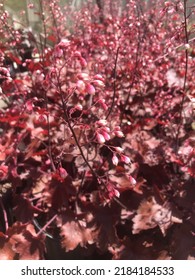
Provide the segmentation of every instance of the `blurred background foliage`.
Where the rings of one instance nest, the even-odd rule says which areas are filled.
[[[19,28],[30,27],[36,33],[42,32],[41,19],[39,14],[40,10],[40,7],[42,0],[1,0],[0,2],[2,3],[5,10],[8,10],[12,17],[14,25],[17,29]],[[66,5],[70,5],[72,10],[77,10],[81,8],[84,3],[93,3],[98,5],[104,6],[104,0],[56,0],[54,1],[59,2],[62,7],[66,7]],[[139,0],[139,4],[142,10],[147,9],[153,9],[156,4],[156,0]],[[126,4],[129,3],[129,0],[112,0],[112,5],[115,4],[118,8],[119,12],[125,9]],[[194,0],[187,0],[188,13],[190,14],[191,7],[195,4]],[[69,20],[67,18],[68,28],[71,33],[71,24],[72,26],[71,14]],[[195,20],[192,14],[190,20],[189,25],[194,24]],[[35,9],[29,9],[28,6],[30,4],[34,4]],[[170,0],[170,2],[178,2],[178,0]],[[48,0],[48,7],[52,0]]]

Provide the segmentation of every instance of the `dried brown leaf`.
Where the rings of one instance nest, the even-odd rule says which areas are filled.
[[[31,224],[24,224],[17,222],[12,226],[12,227],[7,230],[6,234],[6,238],[0,238],[0,244],[1,248],[0,253],[0,259],[9,259],[32,260],[39,260],[44,258],[44,252],[45,248],[43,242],[43,236],[36,236],[36,233],[33,225]]]
[[[170,208],[167,204],[163,205],[158,204],[153,196],[147,200],[142,201],[138,209],[137,208],[137,213],[135,217],[132,220],[134,224],[133,223],[133,228],[132,232],[133,234],[137,234],[141,231],[143,230],[147,230],[159,226],[160,230],[165,237],[167,229],[174,223],[182,223],[182,220],[178,218],[173,216]]]
[[[86,223],[80,223],[74,213],[70,211],[66,211],[63,216],[60,222],[61,226],[60,227],[60,234],[62,239],[61,242],[62,246],[66,251],[67,252],[73,250],[79,245],[84,248],[87,244],[91,244],[95,242],[94,238],[93,229],[89,228],[87,228]]]

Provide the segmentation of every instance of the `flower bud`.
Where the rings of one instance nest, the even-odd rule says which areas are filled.
[[[103,87],[105,86],[103,82],[100,80],[94,80],[93,83],[95,85],[102,88]]]
[[[79,51],[75,51],[74,56],[79,58],[82,57],[80,52]]]
[[[28,100],[25,105],[27,113],[32,113],[34,105],[32,101],[33,100]]]
[[[102,107],[105,111],[106,109],[107,111],[108,107],[105,103],[105,99],[100,99],[98,102]]]
[[[119,153],[123,152],[125,150],[123,148],[119,147],[115,147],[115,150]]]
[[[185,44],[185,48],[186,50],[190,49],[190,45],[189,44]]]
[[[110,128],[106,126],[101,128],[103,129],[102,130],[108,133],[110,133]]]
[[[54,56],[57,58],[61,58],[63,55],[63,50],[61,48],[57,47],[56,47],[54,52]]]
[[[124,137],[124,135],[122,131],[115,131],[115,135],[119,137],[120,138]]]
[[[129,157],[125,156],[126,155],[121,155],[121,161],[127,164],[129,164],[131,162]]]
[[[105,143],[105,139],[103,135],[99,133],[96,134],[97,141],[101,144]]]
[[[62,39],[58,45],[59,47],[64,48],[70,45],[70,41],[66,39]]]
[[[117,156],[115,155],[113,155],[112,160],[113,164],[117,166],[119,161]]]
[[[92,94],[92,95],[95,94],[95,89],[93,85],[89,84],[88,85],[87,83],[86,88],[87,93]]]
[[[79,59],[81,66],[85,68],[87,65],[87,64],[86,60],[82,57],[79,58]]]
[[[168,1],[164,1],[166,2],[164,3],[166,7],[168,7],[172,4]]]
[[[99,74],[97,74],[94,76],[94,80],[99,80],[103,81],[104,80],[103,77]]]
[[[10,75],[9,70],[5,67],[0,67],[0,75],[4,77],[5,76],[6,77],[10,77]]]
[[[116,131],[120,131],[121,130],[120,126],[117,126],[113,129]]]
[[[33,9],[34,8],[34,4],[33,3],[29,3],[28,6],[29,9]]]
[[[83,110],[83,106],[80,104],[79,104],[75,106],[75,109],[80,111]]]
[[[106,125],[107,124],[107,120],[103,119],[100,119],[100,120],[96,122],[96,124],[101,125]]]
[[[130,183],[133,185],[137,184],[136,183],[136,180],[131,176],[129,176]]]
[[[39,114],[38,121],[38,122],[42,123],[46,123],[47,120],[45,115],[41,114],[40,116]]]
[[[64,168],[60,167],[59,169],[59,173],[62,178],[66,178],[68,174],[66,170]]]
[[[85,81],[89,81],[89,75],[86,73],[81,73],[77,75],[78,79],[80,79]]]
[[[78,92],[83,92],[84,91],[86,86],[84,82],[82,80],[78,80],[76,85],[78,90],[80,91]]]
[[[108,141],[110,140],[110,136],[106,131],[102,130],[101,133],[107,142]]]

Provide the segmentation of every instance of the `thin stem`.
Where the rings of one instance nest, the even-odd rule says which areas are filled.
[[[114,70],[114,91],[112,99],[112,103],[111,104],[110,109],[106,117],[107,120],[109,116],[113,109],[114,104],[116,95],[116,75],[117,77],[116,72],[117,64],[119,53],[120,46],[119,48],[118,46],[115,59]]]
[[[107,191],[108,189],[104,181],[102,180],[101,179],[96,172],[95,172],[85,156],[80,144],[78,140],[74,130],[72,126],[66,109],[66,105],[64,101],[62,92],[60,86],[60,81],[59,84],[59,90],[61,98],[62,106],[65,118],[65,122],[66,121],[74,139],[77,146],[84,161],[90,170],[92,174],[99,184],[102,184]],[[115,197],[113,199],[121,206],[125,209],[129,209],[126,206]]]
[[[65,117],[65,121],[66,121],[71,132],[77,146],[79,150],[82,157],[86,164],[89,168],[92,174],[96,179],[97,177],[97,175],[87,160],[80,145],[74,130],[69,119],[69,117],[66,109],[66,105],[64,101],[63,96],[60,90],[61,101],[62,101],[63,110]]]
[[[45,107],[48,114],[47,115],[47,121],[48,139],[48,152],[51,164],[51,167],[54,172],[56,171],[56,170],[53,159],[52,155],[51,146],[51,127],[49,117],[48,100],[47,96],[46,91],[44,93]],[[43,26],[44,38],[44,44],[41,44],[42,54],[42,58],[43,68],[44,70],[44,51],[46,47],[46,38],[47,34],[45,20],[43,5],[43,1],[41,0],[39,0],[40,11],[41,13],[41,18]],[[42,42],[41,38],[40,36],[40,41]]]
[[[184,0],[184,25],[185,39],[185,40],[188,45],[188,40],[189,42],[188,38],[187,23],[187,8],[186,3],[187,5],[187,0]]]
[[[53,19],[53,22],[56,30],[56,34],[58,39],[58,44],[60,42],[61,38],[60,37],[60,33],[57,23],[56,19],[55,14],[52,7],[50,7],[50,11],[52,15]]]
[[[103,4],[101,0],[96,0],[96,3],[98,7],[99,11],[99,15],[100,23],[103,23],[104,19],[103,9],[103,5],[101,4]]]
[[[41,18],[43,26],[44,38],[44,45],[41,47],[43,47],[43,51],[46,47],[46,35],[47,37],[46,29],[45,18],[44,13],[42,0],[39,0],[40,11],[41,13]],[[40,38],[41,40],[41,37]]]
[[[54,172],[56,171],[56,170],[53,159],[51,148],[51,127],[49,117],[48,103],[48,99],[46,93],[46,92],[44,93],[45,105],[47,113],[47,122],[48,138],[48,152],[51,164],[51,167]]]
[[[8,227],[9,227],[8,222],[7,214],[2,201],[2,198],[0,198],[0,205],[2,209],[4,220],[5,227],[5,231],[7,231]]]

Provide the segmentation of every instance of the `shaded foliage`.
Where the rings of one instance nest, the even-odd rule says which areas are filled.
[[[194,56],[194,26],[191,20],[195,9],[191,8],[191,14],[187,15],[186,1],[160,1],[150,10],[139,1],[127,1],[125,9],[119,11],[115,1],[104,1],[103,7],[100,0],[93,4],[89,0],[81,10],[75,12],[68,6],[64,11],[57,1],[46,1],[42,0],[39,13],[43,32],[39,35],[27,30],[15,30],[10,22],[10,16],[2,7],[1,16],[2,26],[0,30],[0,91],[2,103],[0,113],[0,259],[182,259],[189,259],[195,257],[195,234],[194,230],[195,216],[194,181],[195,174],[194,147],[194,95],[193,70],[195,65]],[[36,8],[29,4],[29,8],[37,14]]]

